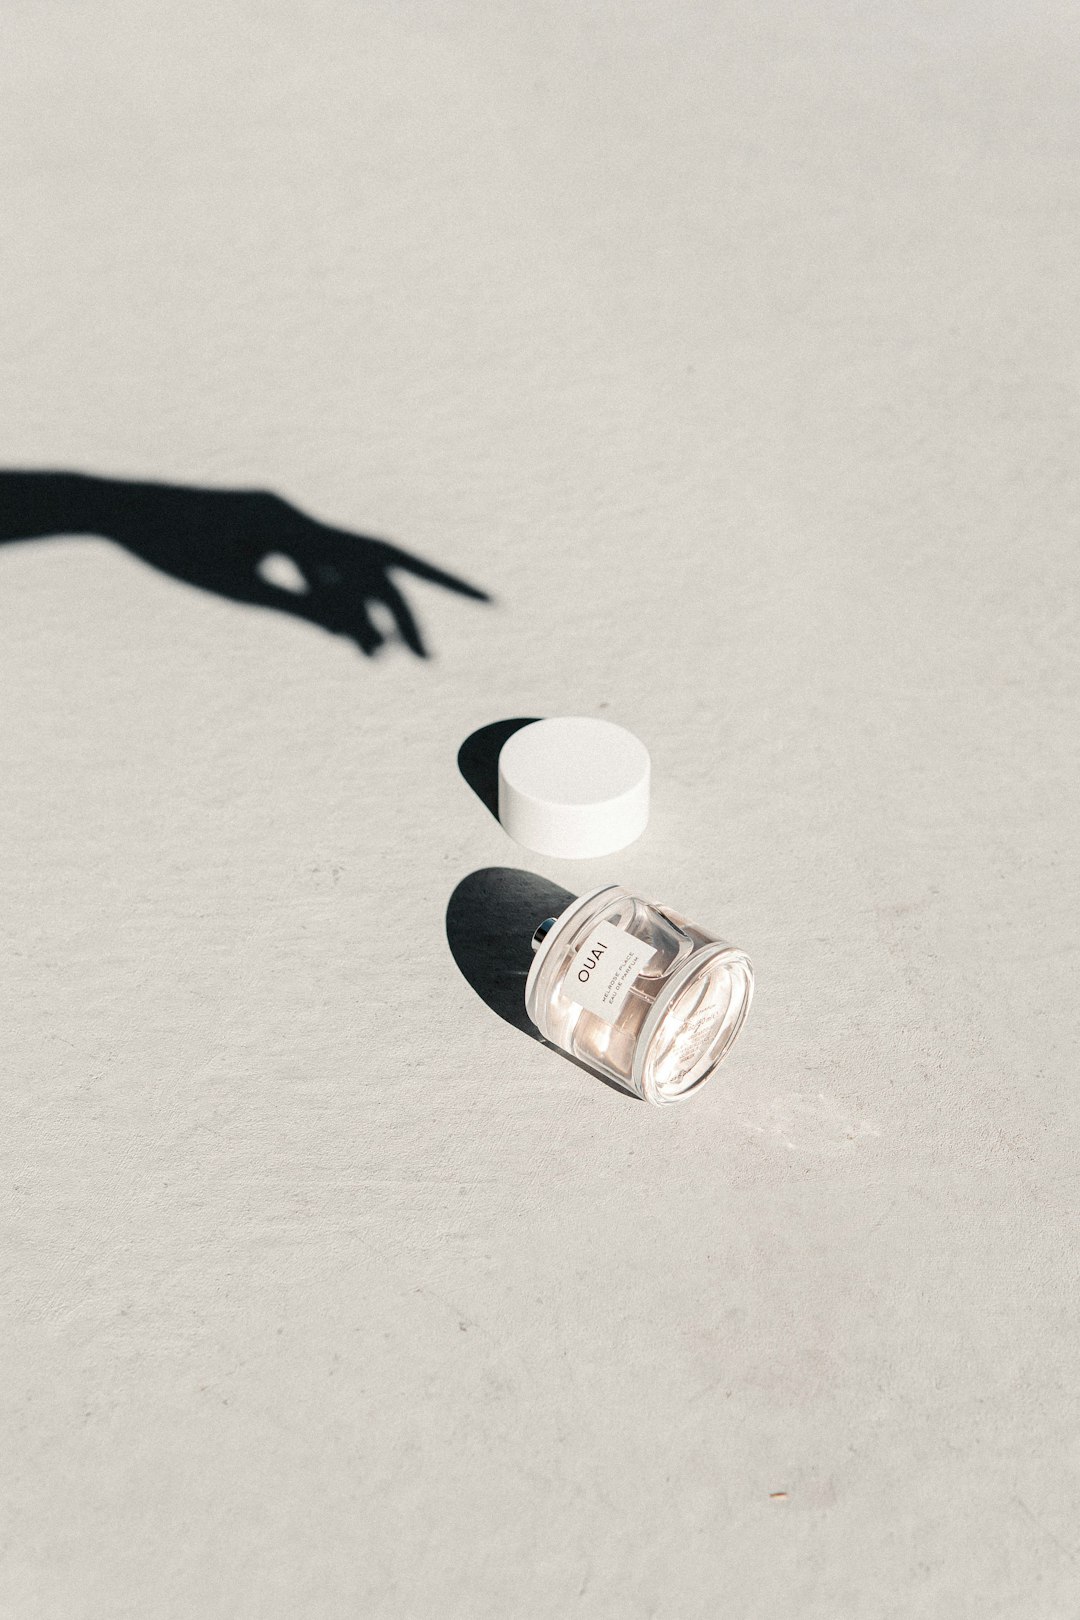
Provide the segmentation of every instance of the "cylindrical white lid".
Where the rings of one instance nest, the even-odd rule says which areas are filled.
[[[565,858],[594,857],[619,850],[639,837],[647,825],[649,810],[650,761],[647,749],[631,732],[608,721],[584,717],[563,717],[536,721],[517,730],[503,746],[499,756],[499,820],[515,841],[538,853]]]

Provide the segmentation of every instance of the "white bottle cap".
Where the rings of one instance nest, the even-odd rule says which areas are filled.
[[[617,851],[637,839],[647,826],[649,810],[650,760],[647,749],[631,732],[608,721],[582,717],[541,719],[514,732],[502,747],[499,757],[499,818],[506,831],[520,844],[538,853],[563,858],[593,857]]]

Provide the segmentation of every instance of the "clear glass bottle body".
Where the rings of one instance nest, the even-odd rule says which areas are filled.
[[[537,952],[526,985],[526,1009],[546,1039],[627,1090],[658,1106],[678,1102],[698,1088],[715,1070],[741,1029],[751,1002],[754,974],[745,954],[665,908],[643,900],[616,886],[608,886],[574,902],[560,917],[537,930]]]

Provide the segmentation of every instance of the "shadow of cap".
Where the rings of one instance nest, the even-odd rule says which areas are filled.
[[[519,717],[491,722],[470,734],[460,746],[457,758],[462,777],[494,817],[498,820],[498,761],[501,750],[507,740],[519,730],[534,723],[538,717]]]

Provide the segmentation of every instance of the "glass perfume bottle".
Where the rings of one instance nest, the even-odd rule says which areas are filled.
[[[534,957],[526,984],[526,1012],[545,1038],[589,1067],[651,1103],[664,1106],[684,1099],[711,1076],[739,1033],[749,1009],[753,990],[753,969],[745,954],[663,907],[639,899],[620,886],[605,886],[574,901],[559,917],[543,920],[533,936]]]

